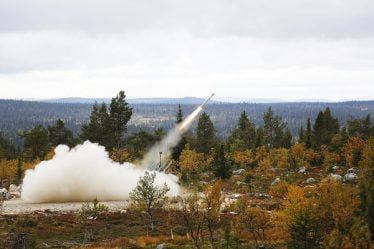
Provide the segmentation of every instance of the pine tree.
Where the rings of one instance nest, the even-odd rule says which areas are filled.
[[[209,116],[209,115],[204,112],[199,118],[198,122],[197,131],[197,140],[196,144],[197,150],[198,152],[208,154],[211,149],[215,147],[216,143],[216,131],[212,122]]]
[[[113,135],[113,148],[121,148],[123,144],[124,136],[127,130],[127,125],[132,115],[132,108],[128,106],[128,104],[125,99],[126,97],[124,91],[120,91],[115,98],[112,98],[109,111],[110,115],[110,122],[111,132]]]
[[[172,159],[174,160],[178,160],[184,148],[187,143],[187,139],[185,135],[182,135],[181,141],[174,147],[172,154]],[[178,124],[182,122],[183,120],[183,114],[181,109],[181,105],[178,105],[178,109],[176,117],[176,124]]]
[[[90,118],[90,122],[82,126],[81,139],[85,140],[89,140],[92,142],[96,142],[106,147],[106,149],[110,151],[114,148],[123,148],[124,136],[127,130],[127,124],[130,119],[132,115],[132,108],[129,107],[125,99],[126,96],[123,91],[120,91],[115,98],[112,98],[109,110],[104,102],[99,106],[96,102],[93,106]]]
[[[29,131],[24,132],[24,133],[20,136],[24,138],[24,143],[25,153],[29,160],[33,160],[37,158],[43,160],[45,156],[48,152],[50,147],[49,144],[49,140],[48,133],[47,129],[46,129],[40,125],[38,125]]]
[[[3,159],[10,159],[15,157],[16,151],[15,147],[4,137],[3,136],[1,132],[0,133],[0,160]]]
[[[67,145],[71,147],[75,144],[75,140],[73,136],[73,132],[67,128],[65,126],[64,122],[60,119],[58,119],[55,124],[54,126],[48,126],[49,140],[52,146],[56,146],[62,144],[63,144]]]
[[[231,168],[226,159],[225,154],[224,146],[225,145],[221,144],[217,152],[215,153],[213,161],[213,170],[216,177],[220,177],[222,179],[227,179],[231,177]]]

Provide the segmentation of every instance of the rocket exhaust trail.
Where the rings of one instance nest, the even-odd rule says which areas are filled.
[[[161,171],[168,167],[168,161],[170,157],[173,148],[179,143],[181,139],[183,134],[189,129],[195,118],[199,115],[203,108],[207,103],[214,95],[214,93],[208,98],[190,114],[179,124],[174,128],[170,131],[168,133],[165,138],[151,148],[144,157],[140,163],[139,166],[146,169],[153,170],[157,170]]]
[[[202,105],[200,106],[203,107],[207,104],[207,102],[213,98],[215,94],[216,93],[212,93],[210,97],[204,101]]]

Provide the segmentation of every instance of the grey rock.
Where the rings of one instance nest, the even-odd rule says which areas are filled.
[[[305,173],[306,172],[306,168],[304,167],[300,167],[298,173]]]
[[[313,184],[317,182],[317,180],[311,177],[307,179],[306,182],[308,184]]]
[[[277,178],[272,181],[271,185],[273,186],[279,184],[281,180],[280,179],[278,176]]]
[[[235,170],[231,173],[233,173],[233,175],[238,175],[239,176],[244,174],[245,173],[245,169],[237,169],[239,170]]]
[[[357,182],[358,178],[358,175],[354,173],[348,173],[344,175],[344,181],[347,182]]]
[[[348,169],[346,173],[349,174],[353,174],[358,175],[359,173],[359,172],[358,168],[352,167],[353,168]]]
[[[3,188],[1,189],[0,190],[0,199],[2,200],[6,200],[10,199],[10,195],[8,190],[4,188]]]
[[[16,184],[11,184],[9,187],[9,192],[20,192],[20,188],[21,190],[20,186],[14,185]]]
[[[156,249],[167,249],[167,245],[164,243],[157,245]]]

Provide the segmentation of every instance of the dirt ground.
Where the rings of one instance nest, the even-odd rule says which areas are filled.
[[[8,215],[17,214],[26,214],[38,211],[45,211],[45,210],[53,212],[68,212],[80,210],[84,202],[50,203],[28,203],[20,199],[13,199],[4,202],[3,213]],[[110,211],[119,211],[123,209],[128,206],[128,201],[109,201],[107,202],[99,202],[103,204],[108,207]]]

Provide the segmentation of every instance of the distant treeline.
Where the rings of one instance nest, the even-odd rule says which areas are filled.
[[[275,114],[281,116],[286,123],[293,136],[297,136],[301,126],[306,127],[306,120],[309,118],[314,122],[319,112],[329,106],[334,116],[338,118],[339,124],[344,125],[346,121],[352,118],[362,118],[369,114],[373,117],[374,111],[374,101],[351,101],[353,102],[330,103],[281,103],[261,104],[243,103],[211,104],[206,107],[206,112],[209,114],[220,137],[226,137],[235,127],[242,111],[246,111],[250,120],[254,122],[256,126],[263,125],[263,114],[271,107]],[[16,146],[21,146],[22,139],[18,135],[25,131],[29,130],[37,125],[41,125],[46,127],[55,123],[57,119],[63,120],[68,128],[72,130],[75,135],[80,134],[82,124],[87,123],[92,109],[92,104],[56,103],[48,103],[27,101],[9,100],[0,100],[0,131],[10,142]],[[175,114],[179,105],[171,104],[132,104],[133,110],[133,115],[128,126],[128,134],[142,129],[148,131],[152,131],[162,127],[166,131],[175,125]],[[186,115],[195,109],[198,105],[182,105],[182,111]],[[196,121],[192,129],[196,130]]]

